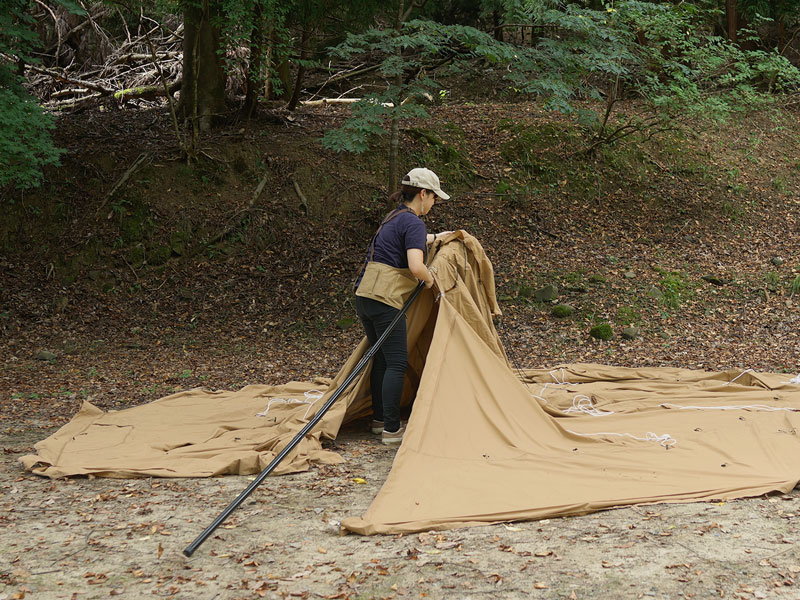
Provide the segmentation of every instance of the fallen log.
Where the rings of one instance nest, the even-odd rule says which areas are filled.
[[[154,85],[139,86],[120,90],[113,93],[113,97],[118,100],[123,101],[134,99],[143,99],[152,100],[158,97],[165,97],[166,95],[164,86],[160,84]],[[178,80],[167,85],[167,89],[170,96],[181,89],[182,80]]]

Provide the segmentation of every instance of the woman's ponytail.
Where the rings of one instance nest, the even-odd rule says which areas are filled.
[[[400,191],[395,192],[389,196],[389,200],[390,204],[400,204],[401,202],[407,204],[413,201],[414,197],[424,188],[420,188],[402,184]]]

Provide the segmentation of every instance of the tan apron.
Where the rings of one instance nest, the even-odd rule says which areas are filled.
[[[411,273],[410,269],[397,268],[386,264],[373,261],[375,242],[383,226],[398,215],[407,212],[414,212],[407,208],[401,208],[394,211],[387,216],[381,224],[372,239],[368,256],[365,265],[362,270],[361,280],[355,292],[356,296],[373,299],[398,309],[402,308],[419,282]]]

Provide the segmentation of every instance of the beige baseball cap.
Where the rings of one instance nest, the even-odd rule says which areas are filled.
[[[433,192],[442,200],[446,200],[451,197],[441,189],[439,177],[432,171],[426,168],[414,168],[405,175],[401,184],[429,190]]]

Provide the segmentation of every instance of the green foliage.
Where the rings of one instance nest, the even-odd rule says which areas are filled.
[[[14,185],[20,188],[35,187],[42,181],[42,166],[57,163],[61,152],[54,147],[50,132],[54,126],[54,120],[43,112],[23,86],[20,66],[25,63],[37,62],[31,52],[38,38],[33,31],[33,19],[26,11],[29,2],[23,0],[8,0],[0,14],[0,186]],[[72,3],[61,2],[68,8],[73,7]]]
[[[329,149],[359,153],[365,151],[386,133],[385,123],[390,119],[403,119],[427,117],[426,109],[412,101],[431,99],[441,87],[427,74],[428,67],[479,58],[491,63],[506,63],[513,58],[514,50],[510,45],[499,43],[488,34],[471,27],[459,25],[446,25],[424,20],[414,20],[403,23],[400,30],[371,28],[359,34],[348,34],[345,40],[331,51],[333,56],[347,60],[365,56],[378,57],[380,61],[378,71],[388,82],[382,92],[369,95],[353,105],[351,117],[342,127],[328,132],[323,139],[323,145]]]
[[[659,287],[663,294],[661,300],[669,309],[678,309],[681,303],[693,297],[694,291],[686,275],[680,272],[672,271],[674,272],[663,273],[659,283]]]
[[[787,25],[797,25],[800,21],[800,4],[795,0],[739,0],[737,4],[740,11],[743,17],[750,21],[758,21],[781,20]]]
[[[800,275],[798,275],[791,281],[790,285],[791,289],[791,295],[800,294]]]
[[[538,38],[533,47],[514,47],[472,27],[418,20],[405,23],[400,31],[372,28],[358,35],[350,34],[332,53],[339,58],[379,57],[381,74],[389,81],[384,92],[364,99],[346,125],[324,136],[325,147],[361,153],[384,134],[386,118],[420,116],[422,112],[399,115],[408,97],[433,96],[438,86],[427,73],[436,65],[450,60],[454,69],[470,60],[506,69],[509,88],[519,94],[531,94],[542,98],[547,108],[573,115],[591,136],[590,149],[636,133],[648,136],[674,127],[678,119],[698,118],[720,121],[742,111],[758,107],[772,100],[772,94],[800,89],[800,72],[776,51],[746,50],[710,33],[708,25],[719,11],[710,3],[658,3],[635,0],[622,0],[602,10],[588,8],[598,3],[560,2],[556,0],[498,0],[472,4],[470,10],[453,0],[448,3],[469,22],[480,22],[491,11],[498,11],[507,22],[535,24]],[[645,101],[648,111],[620,120],[613,113],[614,102],[631,95]],[[441,10],[431,9],[428,14],[445,19]],[[598,101],[595,109],[587,108],[586,99]]]
[[[765,279],[766,285],[769,290],[773,292],[777,290],[779,282],[778,281],[778,276],[775,271],[771,271],[766,274]]]
[[[384,124],[386,120],[394,116],[404,119],[415,117],[428,117],[427,112],[419,105],[410,104],[397,107],[386,98],[397,98],[392,92],[353,103],[351,116],[342,127],[331,130],[324,135],[323,142],[325,147],[339,151],[358,153],[366,152],[376,140],[382,138],[386,131]]]
[[[626,325],[631,324],[636,324],[640,323],[642,318],[640,313],[632,307],[628,306],[622,306],[616,310],[616,322]]]
[[[518,50],[518,58],[511,63],[509,76],[515,90],[543,97],[548,108],[572,114],[602,142],[611,142],[633,133],[652,133],[669,128],[678,119],[697,117],[721,121],[738,111],[756,107],[770,100],[769,93],[796,90],[800,85],[800,72],[776,51],[746,50],[710,33],[705,26],[710,13],[694,3],[658,3],[624,0],[602,10],[591,10],[570,2],[562,9],[546,9],[530,13],[542,30],[555,32],[542,37],[534,48]],[[616,122],[612,116],[613,105],[624,94],[642,99],[650,109],[648,114]],[[586,98],[605,101],[605,111],[586,110],[581,103]]]

